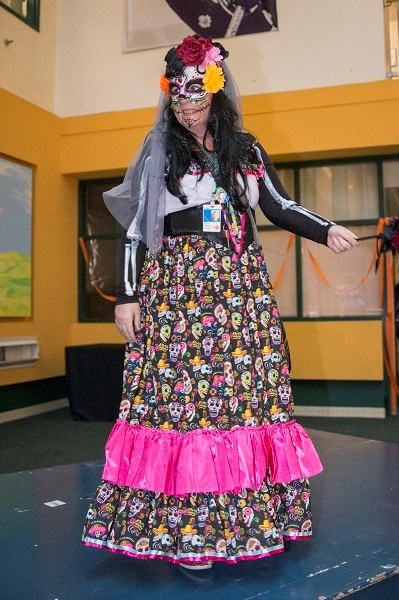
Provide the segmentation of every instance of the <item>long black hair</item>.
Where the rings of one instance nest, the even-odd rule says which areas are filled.
[[[221,90],[212,95],[209,120],[208,118],[207,129],[214,139],[214,147],[217,155],[219,168],[217,182],[231,197],[232,201],[236,208],[241,209],[249,204],[245,194],[247,187],[246,169],[248,165],[257,162],[253,146],[254,137],[239,129],[239,116],[233,104],[224,92]],[[168,161],[166,184],[169,192],[180,199],[186,205],[188,201],[181,188],[179,180],[187,171],[193,161],[198,165],[202,178],[208,165],[206,156],[191,133],[182,125],[177,120],[169,102],[165,108],[168,127],[166,138],[166,154]],[[165,74],[168,79],[181,75],[186,65],[177,57],[176,48],[171,48],[164,59],[167,63]],[[237,173],[241,175],[244,183],[244,189],[237,180]],[[228,54],[220,44],[216,43],[223,51]],[[205,132],[204,143],[207,138]]]

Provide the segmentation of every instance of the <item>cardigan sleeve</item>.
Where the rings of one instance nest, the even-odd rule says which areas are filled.
[[[262,175],[259,181],[259,206],[263,213],[274,225],[300,236],[321,244],[327,245],[328,232],[330,227],[335,223],[309,210],[292,200],[284,188],[272,163],[268,155],[260,144],[257,142],[254,146],[259,158],[263,164],[262,170]]]
[[[138,292],[140,281],[140,277],[146,253],[147,247],[141,240],[136,248],[131,248],[130,239],[125,236],[121,238],[121,259],[118,265],[116,276],[116,284],[115,289],[117,298],[116,305],[138,302],[139,298]],[[132,262],[135,266],[136,275],[133,282],[133,271]],[[132,288],[133,295],[128,293],[128,285]]]

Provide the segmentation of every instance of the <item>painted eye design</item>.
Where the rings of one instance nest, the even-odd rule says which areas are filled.
[[[202,79],[198,79],[191,82],[187,85],[187,92],[192,93],[200,93],[204,91],[202,85],[203,87],[203,83]]]
[[[170,95],[175,96],[179,95],[180,91],[180,86],[174,83],[170,83],[169,86]]]

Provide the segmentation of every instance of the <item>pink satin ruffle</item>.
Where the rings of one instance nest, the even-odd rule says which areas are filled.
[[[322,465],[315,449],[306,431],[295,421],[270,425],[239,427],[226,431],[211,429],[199,429],[185,433],[131,425],[125,420],[118,418],[110,434],[105,447],[106,460],[102,478],[115,484],[178,496],[201,492],[220,494],[231,491],[239,491],[245,488],[256,490],[260,488],[269,469],[271,483],[286,483],[293,480],[313,476],[322,471]]]

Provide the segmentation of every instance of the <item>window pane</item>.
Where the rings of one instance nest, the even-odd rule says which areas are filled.
[[[383,181],[385,205],[385,216],[397,216],[399,213],[399,160],[395,161],[387,161],[383,163]]]
[[[83,301],[84,315],[85,319],[107,319],[113,322],[114,303],[103,298],[96,290],[91,281],[95,282],[99,289],[104,293],[111,296],[115,295],[116,273],[120,272],[120,265],[122,262],[122,245],[120,240],[103,240],[93,239],[86,242],[90,260],[90,268],[86,270],[85,285]]]
[[[334,221],[361,220],[378,217],[379,213],[377,165],[373,163],[364,163],[360,164],[352,164],[311,167],[300,169],[301,204],[310,210]]]
[[[297,316],[296,285],[296,271],[295,248],[295,242],[293,242],[287,255],[287,247],[291,234],[285,231],[269,231],[259,232],[260,242],[263,248],[266,264],[271,278],[272,284],[275,282],[277,274],[286,256],[287,260],[285,267],[284,272],[279,285],[275,292],[279,310],[282,316]]]
[[[293,200],[294,196],[294,169],[283,169],[277,169],[278,175],[283,186],[289,195]],[[255,212],[255,216],[257,225],[271,225],[271,222],[266,218],[258,206]]]
[[[122,179],[117,179],[113,181],[98,181],[84,182],[85,190],[84,194],[86,221],[86,235],[110,234],[123,233],[122,227],[116,222],[114,218],[108,210],[103,200],[103,192],[107,191],[113,187],[121,183]]]
[[[331,316],[369,316],[381,314],[379,303],[378,276],[374,272],[375,250],[375,240],[364,241],[357,247],[346,253],[335,255],[325,246],[302,239],[303,304],[303,315],[308,317]],[[351,228],[358,237],[376,234],[376,226],[357,226]],[[365,282],[361,285],[361,279],[366,275],[371,264],[372,268]],[[323,275],[327,278],[329,285],[321,280]],[[312,261],[309,251],[312,253],[314,261]]]

